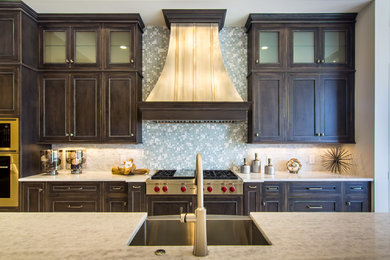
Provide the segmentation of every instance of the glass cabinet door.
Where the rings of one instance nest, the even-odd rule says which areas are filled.
[[[344,31],[324,31],[323,38],[324,36],[324,41],[323,39],[324,45],[324,58],[323,63],[341,63],[345,64],[346,62],[346,32]]]
[[[258,40],[259,45],[258,46],[258,56],[255,62],[258,64],[266,64],[279,63],[279,32],[264,31],[260,31],[258,35],[259,39]]]
[[[111,31],[110,34],[110,51],[109,62],[112,64],[117,64],[130,63],[131,61],[131,54],[130,50],[131,46],[131,32],[129,31]]]
[[[303,63],[315,63],[315,54],[316,42],[315,38],[316,36],[315,31],[293,31],[293,44],[292,42],[293,48],[293,55],[292,59],[294,64]]]
[[[75,42],[74,49],[74,63],[77,64],[93,64],[97,63],[97,32],[95,31],[75,31],[74,38],[75,36],[74,44]]]
[[[43,33],[43,62],[46,64],[65,64],[67,57],[67,32],[64,30],[45,30]]]

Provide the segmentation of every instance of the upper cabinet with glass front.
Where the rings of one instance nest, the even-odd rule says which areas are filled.
[[[347,24],[344,25],[330,25],[314,28],[310,28],[303,26],[297,26],[289,27],[288,45],[289,61],[289,66],[294,67],[305,67],[309,66],[313,67],[347,67],[354,68],[353,59],[354,50],[353,29]]]
[[[120,68],[137,69],[141,70],[142,52],[142,33],[138,30],[137,25],[124,25],[106,24],[104,30],[105,54],[105,64],[106,68]]]
[[[79,26],[49,26],[40,26],[40,52],[41,50],[40,59],[40,67],[57,67],[66,68],[89,67],[99,67],[100,63],[100,45],[101,39],[99,26],[87,26],[83,27]]]
[[[356,14],[352,13],[344,14],[336,14],[250,14],[246,24],[248,36],[248,66],[249,72],[259,70],[279,70],[320,69],[354,69],[354,26]]]

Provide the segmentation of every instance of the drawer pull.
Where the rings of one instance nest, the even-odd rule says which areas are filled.
[[[349,201],[347,202],[346,203],[347,206],[351,206],[351,202]]]
[[[53,190],[58,191],[56,190],[60,191],[69,190],[72,188],[69,186],[55,186],[54,185]]]
[[[310,209],[323,209],[323,206],[319,205],[321,206],[315,206],[307,205],[306,207]]]
[[[122,187],[117,186],[115,187],[111,187],[111,190],[121,190],[124,188]]]
[[[270,190],[279,190],[279,187],[268,187],[265,189]]]
[[[256,189],[258,187],[256,186],[249,186],[250,189]]]
[[[351,190],[363,190],[363,187],[350,187]]]
[[[76,206],[68,205],[68,208],[73,209],[79,209],[83,208],[83,205]]]
[[[140,189],[142,187],[140,186],[132,186],[133,189]]]
[[[10,167],[8,166],[0,166],[0,169],[8,169]]]
[[[305,189],[310,190],[323,190],[323,188],[321,187],[308,187]]]

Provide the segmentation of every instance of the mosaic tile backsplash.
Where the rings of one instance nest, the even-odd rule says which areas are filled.
[[[244,158],[253,159],[255,151],[259,154],[263,168],[267,157],[271,157],[277,171],[286,171],[286,162],[291,158],[298,158],[303,164],[302,171],[321,171],[325,170],[321,165],[321,156],[331,145],[295,144],[286,144],[272,145],[266,144],[258,145],[246,144],[247,138],[247,122],[228,124],[158,124],[153,122],[143,121],[143,144],[133,145],[118,144],[74,145],[53,145],[53,148],[63,149],[79,147],[87,149],[87,170],[110,170],[112,166],[121,163],[124,159],[133,158],[137,168],[164,169],[195,169],[195,153],[202,153],[204,169],[235,169],[242,164]],[[237,90],[243,99],[247,100],[247,40],[244,27],[224,27],[220,33],[220,39],[221,49],[226,69],[230,76]],[[147,26],[143,35],[143,101],[147,97],[157,81],[164,65],[169,43],[169,33],[168,28]],[[365,167],[356,163],[354,167]],[[354,160],[359,163],[362,160]]]

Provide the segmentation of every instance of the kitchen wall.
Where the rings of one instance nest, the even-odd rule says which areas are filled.
[[[253,159],[255,152],[259,153],[263,166],[267,157],[271,157],[277,170],[286,171],[285,164],[291,158],[298,158],[303,164],[302,171],[321,171],[325,170],[322,166],[321,157],[331,145],[317,144],[264,144],[258,145],[246,144],[247,126],[246,122],[231,124],[160,124],[143,121],[143,144],[134,145],[116,144],[82,145],[53,145],[53,148],[65,149],[79,147],[87,149],[87,167],[91,170],[108,170],[114,165],[119,163],[123,160],[132,157],[137,167],[146,167],[152,169],[176,169],[195,168],[195,155],[199,152],[203,154],[204,169],[220,169],[235,168],[242,164],[243,158]],[[221,48],[226,68],[237,90],[243,99],[247,101],[247,39],[244,27],[226,27],[220,31]],[[158,79],[164,64],[169,42],[169,32],[167,28],[147,26],[143,36],[143,99],[145,100]],[[347,145],[348,150],[354,151],[354,166],[350,173],[356,175],[362,175],[367,170],[363,159],[367,154],[355,149],[355,145]]]

